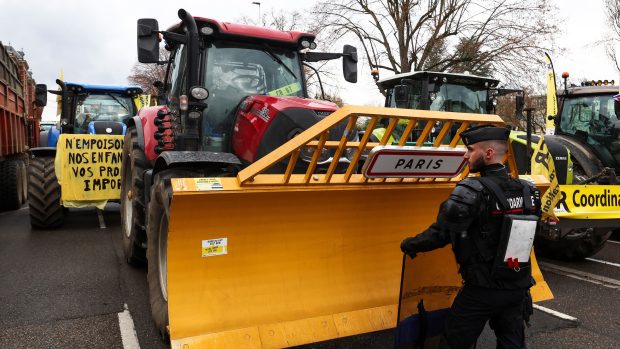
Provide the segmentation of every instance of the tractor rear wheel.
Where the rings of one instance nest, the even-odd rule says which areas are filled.
[[[592,256],[601,250],[613,231],[609,228],[582,228],[572,230],[563,238],[559,240],[552,240],[540,239],[536,241],[535,245],[537,253],[543,256],[559,260],[574,261],[583,259]]]
[[[61,226],[63,222],[63,209],[60,203],[61,195],[61,189],[56,177],[54,165],[54,157],[36,157],[30,161],[28,181],[28,199],[31,223],[32,228],[55,228]]]
[[[24,201],[23,194],[23,187],[25,179],[22,172],[23,163],[22,160],[16,159],[9,160],[0,162],[0,199],[0,211],[13,210],[20,208]]]
[[[121,167],[122,178],[121,193],[121,230],[123,237],[123,248],[125,257],[128,263],[134,265],[140,265],[146,263],[146,258],[144,246],[146,242],[144,186],[143,176],[148,164],[145,153],[139,146],[136,128],[132,127],[127,130],[124,140]]]

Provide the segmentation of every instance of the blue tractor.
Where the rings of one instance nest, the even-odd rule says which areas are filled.
[[[28,182],[28,200],[30,208],[31,225],[35,228],[54,228],[63,224],[63,211],[61,201],[61,189],[56,176],[54,163],[56,154],[56,148],[60,134],[87,134],[124,135],[126,130],[125,122],[137,114],[136,97],[144,92],[140,86],[116,86],[94,85],[66,82],[55,80],[61,89],[48,91],[60,96],[60,121],[48,130],[41,131],[40,143],[43,147],[33,149]]]

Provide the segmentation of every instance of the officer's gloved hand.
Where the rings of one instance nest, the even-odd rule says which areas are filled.
[[[402,252],[408,255],[412,259],[416,257],[415,242],[413,237],[408,237],[401,242],[401,246],[400,247]]]

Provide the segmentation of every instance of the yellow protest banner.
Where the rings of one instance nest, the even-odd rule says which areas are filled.
[[[565,217],[572,219],[613,219],[617,217],[620,210],[620,186],[616,185],[561,185],[560,197],[554,212],[560,219]]]
[[[552,156],[544,140],[544,136],[541,135],[538,145],[531,159],[531,173],[534,175],[545,175],[551,184],[549,188],[545,193],[541,199],[542,207],[542,219],[545,220],[550,217],[557,219],[554,210],[561,196],[555,168]]]
[[[123,142],[123,136],[74,134],[62,134],[58,141],[58,147],[56,155],[56,172],[61,188],[61,201],[87,201],[120,199],[121,175],[121,165]]]

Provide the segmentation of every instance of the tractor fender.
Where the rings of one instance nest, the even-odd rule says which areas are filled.
[[[139,148],[143,151],[145,150],[144,133],[143,125],[142,124],[141,119],[139,116],[135,116],[129,119],[128,119],[126,123],[128,128],[134,126],[137,132],[137,143]]]
[[[35,157],[55,157],[56,152],[56,148],[54,147],[39,147],[37,148],[31,148],[30,150],[31,154]]]
[[[572,155],[572,149],[568,146],[559,140],[558,140],[556,136],[549,135],[545,137],[545,142],[553,159],[557,175],[558,181],[561,184],[569,183],[573,180],[569,176],[568,170],[571,163],[570,158],[571,153]],[[572,176],[572,172],[570,175]]]
[[[156,159],[152,174],[153,179],[157,173],[163,170],[173,168],[180,168],[196,170],[206,169],[210,172],[216,171],[231,166],[235,167],[241,165],[240,160],[234,155],[230,153],[226,153],[202,151],[165,151]]]
[[[573,138],[559,135],[548,136],[548,138],[556,140],[570,150],[570,153],[575,159],[584,169],[588,176],[596,175],[604,166],[601,161],[590,148],[590,147]]]
[[[41,143],[40,145],[42,146],[49,147],[56,147],[59,138],[61,133],[60,129],[58,129],[55,127],[51,127],[49,131],[48,132],[46,139],[46,144]]]
[[[139,124],[141,125],[142,133],[139,133],[139,140],[141,136],[141,142],[139,142],[143,147],[147,160],[153,162],[159,157],[155,151],[157,143],[154,137],[155,132],[157,132],[157,127],[154,123],[158,111],[167,109],[167,106],[154,106],[150,107],[144,107],[138,112],[138,116],[133,118],[137,129]]]

